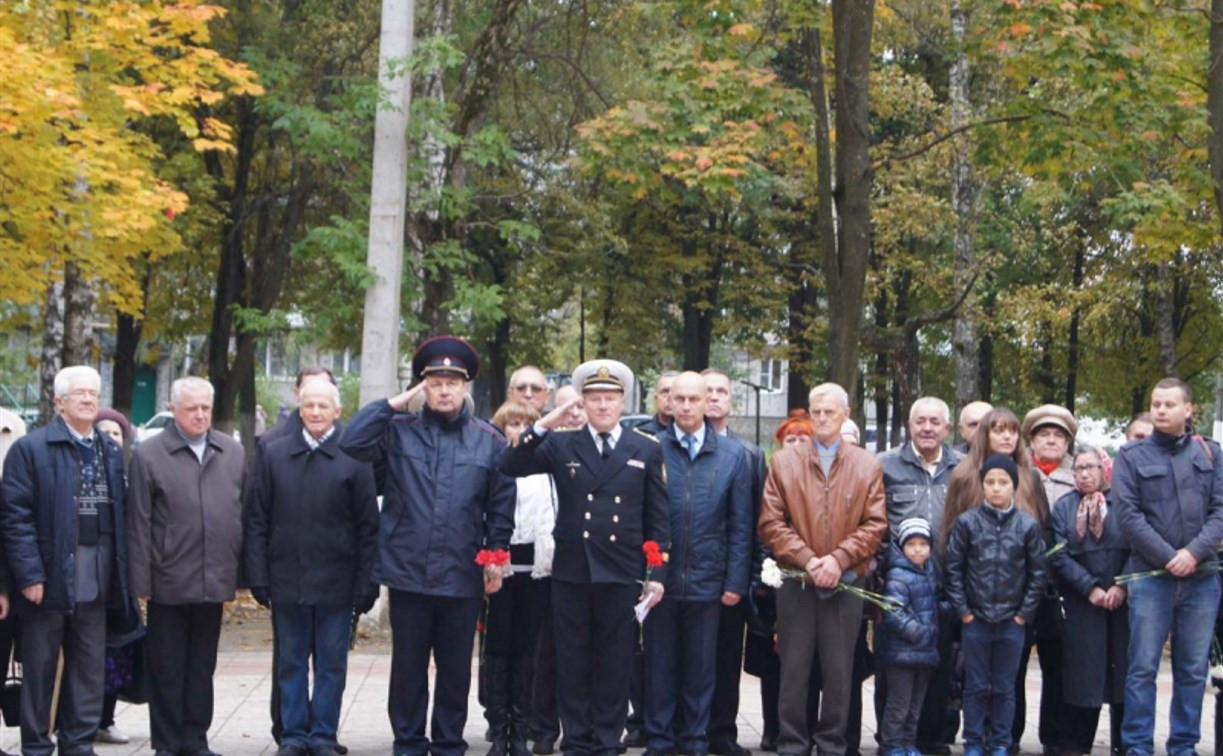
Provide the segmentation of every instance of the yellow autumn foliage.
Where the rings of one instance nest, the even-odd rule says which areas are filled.
[[[145,119],[167,119],[200,149],[231,150],[229,125],[206,115],[201,107],[227,96],[262,93],[252,70],[209,49],[209,22],[223,13],[223,9],[194,0],[177,2],[112,0],[28,0],[0,5],[0,49],[5,51],[5,75],[0,78],[0,266],[0,299],[26,305],[38,301],[49,284],[60,277],[65,261],[77,261],[85,275],[106,284],[115,305],[128,312],[139,312],[139,286],[131,263],[145,251],[155,258],[180,250],[181,241],[173,226],[173,217],[187,209],[187,195],[157,177],[162,151],[140,126]]]

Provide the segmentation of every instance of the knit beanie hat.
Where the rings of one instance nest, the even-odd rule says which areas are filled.
[[[902,548],[908,540],[914,537],[922,537],[931,542],[931,531],[929,523],[923,518],[919,517],[906,518],[901,522],[898,528],[897,540],[898,544]]]
[[[990,470],[999,469],[1005,470],[1011,479],[1014,486],[1018,487],[1018,472],[1016,464],[1012,458],[1008,455],[995,454],[986,459],[980,470],[979,476],[982,481]]]

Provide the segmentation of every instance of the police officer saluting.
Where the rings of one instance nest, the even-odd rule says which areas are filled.
[[[669,546],[668,505],[661,449],[657,438],[639,431],[622,429],[619,423],[626,394],[632,393],[633,373],[623,364],[613,360],[593,360],[576,368],[572,382],[582,394],[556,407],[521,436],[519,443],[502,454],[501,470],[517,477],[546,472],[554,477],[558,499],[553,567],[553,605],[558,667],[559,707],[567,752],[584,756],[615,756],[625,721],[630,667],[635,628],[633,606],[642,597],[653,607],[662,597],[665,566],[655,568],[642,589],[638,585],[646,575],[642,543],[654,540],[664,552]],[[573,430],[562,430],[573,407],[585,407],[589,425]]]
[[[390,588],[390,616],[393,639],[392,666],[388,708],[395,739],[395,756],[460,756],[468,747],[462,736],[467,713],[473,639],[483,594],[496,592],[502,583],[499,568],[482,569],[475,561],[480,549],[506,549],[512,532],[516,490],[513,480],[499,472],[496,465],[506,441],[494,427],[468,414],[465,404],[469,382],[478,372],[478,358],[469,343],[445,335],[424,342],[413,357],[413,375],[424,377],[420,384],[388,400],[373,401],[353,417],[340,442],[341,449],[355,459],[386,467],[378,549],[372,580]],[[432,652],[437,669],[430,737],[425,737],[429,659]],[[423,390],[426,405],[419,413],[404,412],[411,400]]]

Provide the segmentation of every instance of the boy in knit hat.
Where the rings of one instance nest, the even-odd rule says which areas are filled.
[[[876,653],[886,685],[886,701],[880,729],[882,752],[887,756],[904,756],[920,753],[916,746],[918,721],[932,671],[939,661],[938,644],[938,614],[937,585],[931,556],[931,531],[929,523],[922,517],[907,518],[900,523],[896,540],[890,547],[885,593],[899,607],[894,611],[887,612],[879,632]]]

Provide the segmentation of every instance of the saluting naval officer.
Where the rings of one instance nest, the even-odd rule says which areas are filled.
[[[393,648],[388,710],[395,740],[393,751],[396,756],[460,756],[468,747],[462,736],[466,719],[474,635],[483,593],[495,593],[502,583],[499,568],[480,569],[475,560],[480,549],[506,549],[512,533],[516,491],[514,481],[496,468],[506,440],[494,427],[470,415],[465,404],[469,382],[478,372],[478,357],[464,340],[443,335],[423,342],[413,357],[413,375],[424,377],[420,384],[390,399],[372,402],[355,415],[340,440],[340,448],[354,458],[386,467],[378,549],[372,580],[389,588]],[[425,735],[430,653],[437,667],[430,737]],[[422,389],[426,403],[420,412],[402,412]]]
[[[582,394],[556,407],[521,436],[518,444],[504,452],[500,468],[513,476],[552,473],[558,498],[553,566],[553,612],[557,650],[560,717],[565,735],[563,749],[574,755],[615,756],[625,722],[631,657],[634,639],[633,605],[643,597],[652,608],[664,594],[665,566],[654,569],[642,590],[637,585],[646,575],[642,544],[651,539],[665,552],[669,546],[668,505],[662,454],[658,440],[649,434],[620,428],[625,396],[633,392],[633,373],[621,362],[601,359],[582,364],[573,373],[573,383]],[[574,407],[584,406],[589,424],[583,428],[561,431]]]

